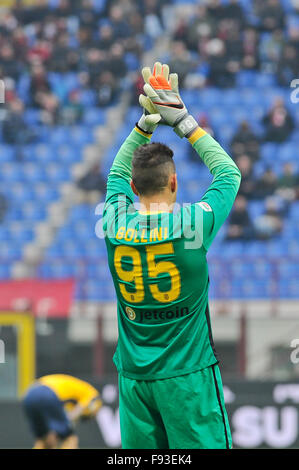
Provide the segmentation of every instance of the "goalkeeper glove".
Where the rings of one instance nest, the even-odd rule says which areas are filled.
[[[140,100],[140,103],[143,108],[143,114],[139,120],[137,124],[137,127],[143,131],[149,134],[152,134],[156,128],[161,118],[160,114],[159,114],[149,98],[142,95],[144,99]]]
[[[152,73],[149,67],[145,67],[142,71],[142,74],[145,81],[144,90],[147,96],[147,97],[140,98],[140,102],[146,104],[145,100],[149,98],[154,107],[153,109],[161,115],[163,121],[170,126],[174,128],[174,130],[181,138],[188,137],[198,128],[198,124],[194,118],[188,112],[179,94],[178,83],[178,76],[175,72],[169,75],[169,67],[168,65],[157,62]]]

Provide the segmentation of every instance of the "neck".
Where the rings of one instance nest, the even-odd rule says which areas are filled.
[[[140,212],[145,212],[149,213],[154,212],[172,212],[174,203],[172,194],[159,193],[159,194],[148,197],[142,196],[139,197],[141,206],[142,206]]]

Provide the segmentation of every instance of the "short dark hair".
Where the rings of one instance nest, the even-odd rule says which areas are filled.
[[[173,159],[173,151],[166,145],[159,143],[149,143],[151,144],[146,144],[139,147],[134,151],[132,163],[132,180],[137,190],[140,195],[152,195],[163,191],[167,185],[169,177],[169,175],[175,173],[175,165]]]

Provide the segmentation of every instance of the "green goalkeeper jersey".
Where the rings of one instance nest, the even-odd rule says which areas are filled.
[[[197,371],[218,362],[215,354],[210,324],[208,297],[209,280],[206,256],[209,247],[217,232],[230,212],[240,184],[240,172],[232,160],[213,138],[200,129],[189,140],[214,175],[214,180],[201,200],[172,212],[145,213],[133,206],[134,196],[130,186],[132,155],[137,147],[150,141],[150,136],[135,128],[122,146],[115,159],[109,174],[103,222],[109,265],[117,296],[118,320],[118,344],[114,359],[118,372],[129,378],[148,380],[168,378]]]

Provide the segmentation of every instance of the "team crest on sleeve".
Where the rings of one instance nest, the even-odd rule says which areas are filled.
[[[205,211],[208,212],[212,212],[212,210],[211,206],[207,203],[203,201],[202,201],[198,203],[201,208]]]

